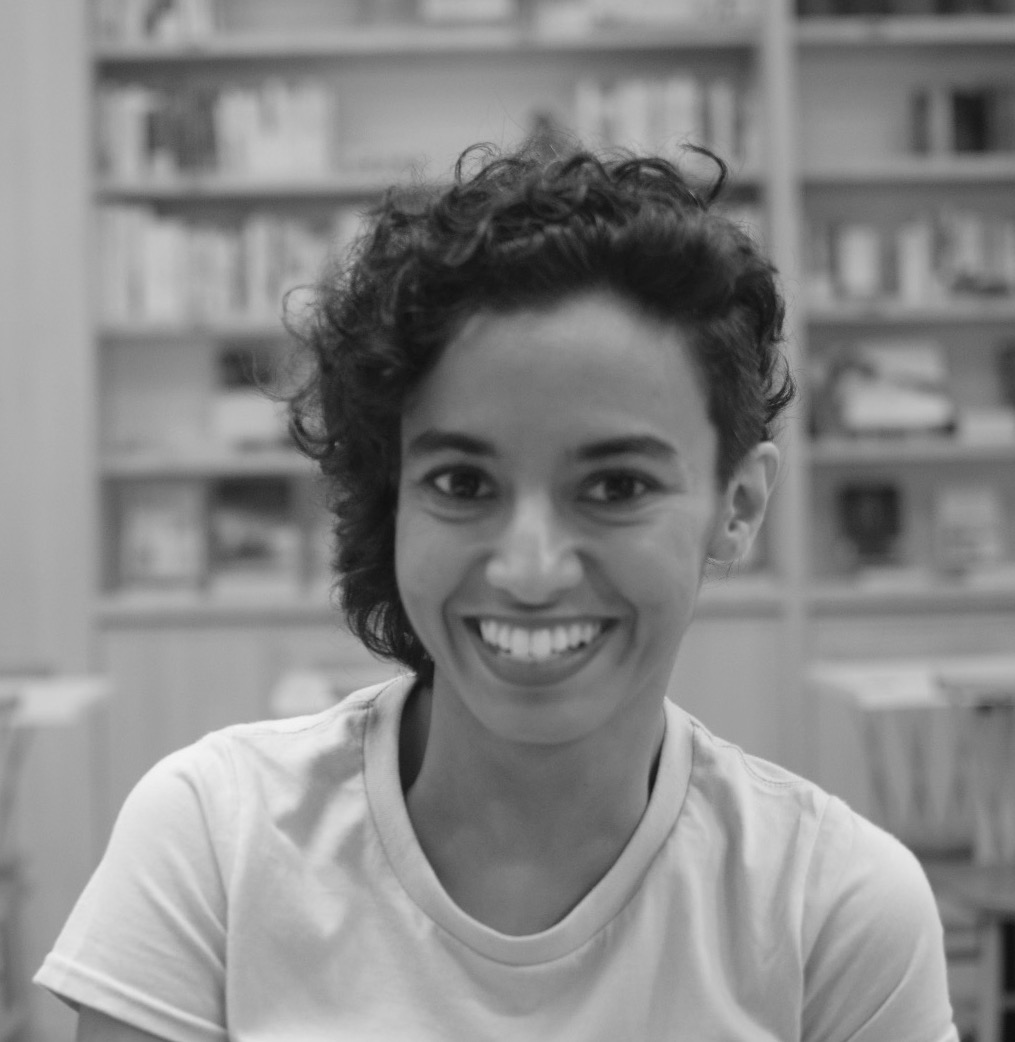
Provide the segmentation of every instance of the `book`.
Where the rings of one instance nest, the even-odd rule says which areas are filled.
[[[203,487],[198,482],[178,481],[143,481],[126,483],[118,489],[117,506],[119,538],[117,584],[129,588],[164,586],[198,587],[204,579],[207,560],[207,546]]]
[[[874,225],[857,220],[839,223],[834,229],[832,257],[833,277],[838,296],[846,299],[867,300],[882,297],[885,286],[884,243],[880,229]]]
[[[100,254],[98,281],[102,317],[108,322],[210,323],[244,319],[269,323],[280,319],[283,297],[290,288],[313,285],[331,253],[345,249],[360,231],[363,218],[359,212],[347,207],[317,216],[292,217],[256,210],[236,221],[177,217],[160,214],[150,207],[111,205],[101,208],[98,215]]]
[[[946,574],[962,574],[995,566],[1004,561],[1007,520],[999,488],[990,484],[961,482],[942,485],[935,490],[933,505],[933,556],[936,567]]]

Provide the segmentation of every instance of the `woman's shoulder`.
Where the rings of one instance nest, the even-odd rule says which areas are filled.
[[[929,889],[919,860],[897,839],[812,780],[717,737],[702,724],[692,718],[693,738],[692,770],[685,813],[695,816],[704,828],[724,837],[724,844],[752,865],[769,863],[782,874],[792,865],[805,902],[814,910],[831,908],[848,897],[855,910],[862,904],[872,917],[901,898],[917,903],[916,915],[922,918],[927,908]]]
[[[291,796],[325,785],[333,788],[361,776],[366,732],[380,713],[394,711],[411,679],[402,677],[355,691],[329,708],[310,714],[237,723],[210,732],[158,760],[135,785],[125,804],[170,811],[173,806],[203,807],[206,813],[219,808],[232,816],[241,804],[287,801]]]

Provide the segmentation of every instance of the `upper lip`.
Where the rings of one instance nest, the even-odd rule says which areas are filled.
[[[489,621],[515,628],[530,629],[552,628],[558,626],[568,626],[576,624],[605,624],[612,621],[612,617],[589,614],[575,614],[564,616],[544,617],[546,616],[532,617],[505,616],[501,614],[476,612],[465,616],[466,620],[478,623],[484,621]]]

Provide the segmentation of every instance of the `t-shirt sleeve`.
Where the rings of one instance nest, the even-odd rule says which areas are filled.
[[[832,797],[826,809],[811,864],[805,920],[805,986],[802,1039],[806,1042],[959,1042],[949,1001],[942,927],[935,899],[918,859],[900,842]]]
[[[206,739],[161,761],[139,782],[122,807],[103,858],[34,980],[75,1008],[85,1005],[172,1042],[218,1042],[226,1038],[225,1017],[226,893],[229,799],[234,788],[225,751]]]

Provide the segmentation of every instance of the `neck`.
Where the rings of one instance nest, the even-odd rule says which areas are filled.
[[[654,721],[618,720],[609,734],[554,746],[500,741],[481,728],[457,700],[423,691],[407,705],[402,730],[402,770],[409,816],[423,850],[448,892],[462,905],[494,926],[548,925],[565,913],[609,870],[627,844],[646,809],[665,724],[661,705]],[[497,911],[489,914],[481,885],[485,877],[499,893]],[[527,896],[541,889],[553,895],[553,905],[534,911]],[[517,884],[515,907],[505,908],[505,876]]]

